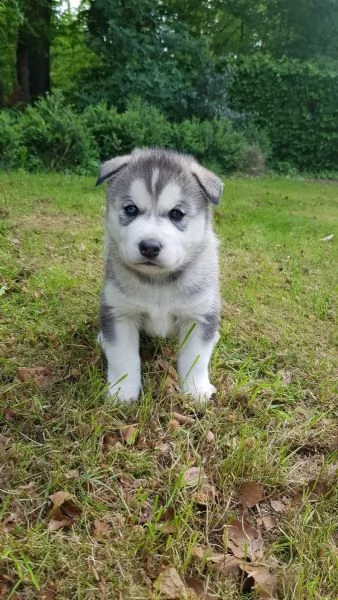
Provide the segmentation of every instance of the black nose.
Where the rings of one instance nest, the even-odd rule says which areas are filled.
[[[141,254],[147,258],[153,258],[157,256],[160,252],[162,245],[161,243],[155,240],[150,239],[148,240],[144,240],[139,243],[139,249]]]

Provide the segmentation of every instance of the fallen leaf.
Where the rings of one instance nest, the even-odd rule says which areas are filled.
[[[194,596],[195,594],[196,599],[203,600],[214,600],[218,597],[212,593],[207,582],[206,582],[201,579],[190,577],[185,577],[185,583],[188,588],[194,591]]]
[[[192,498],[195,503],[202,506],[207,506],[210,504],[214,503],[216,499],[218,494],[216,488],[212,484],[204,483],[198,491],[192,494]]]
[[[273,515],[266,515],[261,518],[261,519],[265,529],[268,531],[272,529],[276,526],[276,520]]]
[[[273,510],[276,512],[280,513],[285,512],[286,508],[285,504],[282,502],[278,500],[275,500],[271,499],[270,502],[270,504]]]
[[[51,367],[47,366],[40,366],[38,367],[21,367],[18,371],[18,375],[19,379],[23,382],[27,382],[31,381],[34,382],[37,387],[42,388],[47,386],[50,382],[50,378],[52,371]]]
[[[286,369],[282,369],[278,371],[278,374],[281,380],[282,385],[285,386],[289,385],[292,381],[292,373]]]
[[[242,583],[242,588],[245,593],[255,592],[256,597],[262,600],[275,600],[276,596],[277,581],[276,576],[272,574],[267,566],[255,566],[244,561],[241,567],[242,571],[247,575],[247,579]]]
[[[163,454],[168,454],[172,450],[171,446],[168,442],[164,442],[160,441],[155,444],[154,449]]]
[[[108,523],[95,519],[94,521],[92,533],[93,537],[98,538],[96,539],[101,539],[107,536],[109,532],[110,528]]]
[[[188,594],[187,589],[183,581],[178,573],[175,568],[171,567],[167,567],[160,573],[154,583],[155,590],[159,592],[162,598],[168,600],[188,600]]]
[[[201,483],[205,480],[205,475],[202,467],[191,467],[186,470],[183,479],[184,484],[189,487],[194,487]]]
[[[211,553],[206,556],[205,559],[208,562],[212,564],[217,565],[219,571],[231,573],[233,575],[237,575],[240,571],[240,565],[242,564],[242,560],[230,554],[226,553]]]
[[[178,423],[182,425],[185,424],[193,424],[195,423],[195,419],[189,416],[187,416],[177,412],[174,412],[173,414],[173,418],[178,421]]]
[[[240,498],[243,509],[250,508],[256,505],[262,500],[263,496],[263,486],[254,482],[244,482],[241,488],[241,498]]]
[[[316,500],[320,498],[322,496],[327,494],[330,489],[330,487],[327,481],[319,480],[310,480],[307,485],[307,489],[309,492],[309,499],[312,500]]]
[[[176,429],[180,427],[180,423],[175,419],[171,419],[168,424],[169,428],[172,429]]]
[[[0,446],[5,449],[9,448],[13,441],[11,437],[6,435],[0,434]]]
[[[327,242],[332,241],[334,237],[334,234],[331,234],[322,238],[320,238],[320,241]]]
[[[122,426],[120,429],[123,440],[129,445],[134,445],[136,441],[139,431],[137,428],[138,423]]]
[[[53,583],[45,586],[40,590],[38,596],[37,595],[37,600],[54,600],[56,596],[56,588],[54,584]]]
[[[102,441],[102,449],[103,453],[107,453],[111,448],[116,447],[117,444],[120,444],[122,446],[119,435],[118,434],[114,432],[115,433],[108,433],[104,434]]]
[[[12,512],[1,522],[0,523],[0,531],[4,532],[6,534],[10,532],[15,526],[17,524],[21,522],[22,518],[18,512]]]
[[[169,391],[173,393],[177,393],[180,389],[178,384],[177,375],[176,371],[170,363],[162,357],[159,357],[155,362],[154,367],[156,372],[166,375],[166,385]]]
[[[177,526],[173,523],[160,523],[156,525],[156,530],[166,535],[175,534],[177,531]]]
[[[70,479],[77,479],[79,476],[79,470],[77,469],[72,469],[74,470],[70,470],[65,473],[65,479],[69,480]]]
[[[256,530],[248,523],[236,520],[229,525],[225,526],[223,536],[224,546],[238,558],[248,558],[252,561],[258,558],[262,558],[263,540],[260,532]]]
[[[206,436],[206,440],[207,438],[208,443],[214,443],[215,439],[215,437],[214,433],[210,430],[210,432],[209,430]]]
[[[59,491],[49,496],[50,499],[53,505],[50,514],[48,525],[48,531],[54,531],[66,527],[70,527],[75,521],[76,517],[80,515],[82,511],[80,507],[76,505],[71,494],[63,491]]]

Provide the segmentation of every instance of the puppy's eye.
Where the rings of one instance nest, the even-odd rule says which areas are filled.
[[[136,217],[138,214],[138,207],[137,209],[136,205],[131,204],[123,207],[124,212],[127,216],[132,217]]]
[[[180,209],[176,209],[174,208],[169,212],[169,216],[171,220],[177,222],[182,220],[185,215]]]

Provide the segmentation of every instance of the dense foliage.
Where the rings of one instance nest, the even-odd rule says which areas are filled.
[[[337,169],[337,128],[338,96],[337,92],[338,0],[172,0],[122,0],[82,0],[79,11],[73,11],[67,0],[2,0],[0,4],[0,107],[21,109],[49,93],[50,83],[53,92],[60,91],[68,106],[56,125],[47,131],[30,108],[24,118],[3,114],[0,121],[4,136],[12,138],[8,146],[0,140],[2,164],[31,163],[67,168],[85,163],[94,150],[101,156],[132,148],[136,145],[152,144],[192,151],[203,160],[212,161],[226,169],[243,161],[243,149],[239,152],[232,146],[236,136],[250,145],[249,154],[269,158],[273,166],[286,170],[293,167],[309,170]],[[82,158],[74,159],[68,151],[57,159],[58,140],[54,145],[54,158],[33,159],[38,138],[51,140],[58,130],[67,140],[81,130],[80,121],[86,128],[84,136],[92,139]],[[14,120],[23,148],[12,153],[16,133],[7,124]],[[23,132],[23,123],[29,123],[29,133]],[[75,111],[74,123],[68,118]],[[26,150],[31,157],[24,160]]]
[[[268,57],[255,56],[236,61],[232,66],[233,81],[231,88],[231,100],[234,108],[246,114],[251,113],[258,128],[263,128],[267,133],[271,144],[274,161],[281,168],[291,165],[310,171],[318,171],[326,169],[337,169],[338,165],[338,70],[330,67],[321,66],[315,63],[285,60],[276,61]]]
[[[224,173],[242,169],[254,173],[263,169],[262,153],[249,136],[247,139],[243,131],[237,130],[228,118],[215,118],[210,121],[199,120],[195,118],[177,123],[172,123],[156,108],[149,105],[137,98],[128,102],[125,112],[117,112],[116,107],[108,107],[105,103],[89,106],[80,113],[66,103],[60,92],[41,99],[33,106],[29,107],[23,112],[8,110],[0,112],[0,165],[3,169],[22,168],[32,171],[46,170],[74,170],[81,173],[97,173],[98,162],[120,153],[129,153],[136,146],[161,146],[191,153],[211,166]]]

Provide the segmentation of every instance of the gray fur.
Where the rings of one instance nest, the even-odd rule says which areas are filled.
[[[115,316],[114,318],[113,308],[106,303],[103,294],[102,296],[100,306],[100,323],[102,335],[104,339],[109,342],[115,342]]]
[[[211,312],[207,314],[203,315],[201,322],[200,320],[201,332],[203,341],[208,342],[214,338],[216,333],[218,329],[220,317],[218,310],[217,312]]]

